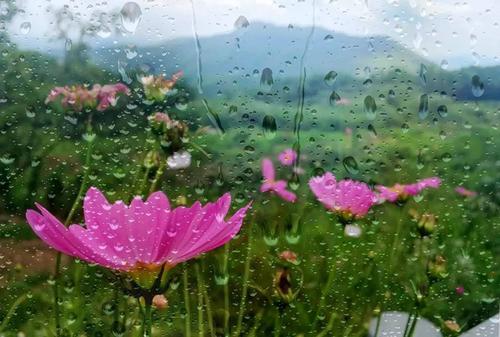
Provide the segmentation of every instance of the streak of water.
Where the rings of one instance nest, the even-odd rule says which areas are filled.
[[[191,0],[192,14],[192,26],[193,34],[195,42],[197,61],[197,75],[198,77],[197,86],[199,94],[203,94],[203,87],[202,64],[202,51],[200,42],[199,37],[197,31],[197,24],[195,7],[194,0]]]

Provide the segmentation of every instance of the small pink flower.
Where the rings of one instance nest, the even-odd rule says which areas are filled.
[[[297,264],[298,260],[297,254],[294,252],[290,250],[285,250],[279,254],[279,258],[283,260],[284,261],[295,264]]]
[[[455,192],[462,196],[470,198],[477,196],[477,192],[470,190],[467,189],[461,186],[459,186],[455,188]]]
[[[130,95],[130,89],[125,85],[121,83],[119,83],[112,85],[105,85],[101,87],[100,85],[94,85],[94,88],[98,88],[97,98],[98,102],[97,110],[102,111],[106,110],[110,106],[115,106],[117,102],[117,94],[122,93],[126,95]]]
[[[455,293],[459,296],[463,296],[465,292],[465,290],[463,286],[457,286],[455,289]]]
[[[275,193],[279,196],[284,200],[290,202],[295,202],[296,196],[293,192],[286,190],[287,182],[283,180],[275,180],[275,171],[274,166],[271,160],[265,157],[262,161],[262,170],[264,181],[260,189],[261,192],[271,192]]]
[[[217,248],[233,238],[239,231],[249,205],[240,209],[229,219],[225,219],[231,204],[231,197],[229,193],[225,194],[214,203],[209,203],[204,206],[197,202],[190,207],[171,208],[168,198],[161,192],[154,192],[145,202],[139,197],[134,198],[129,206],[120,201],[111,204],[97,188],[91,187],[85,196],[83,209],[85,225],[73,224],[67,228],[41,205],[36,204],[38,210],[28,210],[25,217],[34,231],[43,241],[56,250],[79,259],[108,268],[128,272],[132,274],[161,269],[162,264],[168,270],[180,263]]]
[[[332,173],[328,172],[321,176],[310,178],[309,187],[319,201],[328,209],[338,213],[345,218],[359,218],[365,216],[376,201],[376,197],[367,184],[360,182],[347,179],[347,180],[336,181],[336,179]]]
[[[421,179],[415,183],[406,185],[402,184],[395,184],[394,186],[390,187],[380,185],[376,186],[378,192],[378,196],[379,202],[389,201],[390,202],[395,202],[398,200],[405,200],[410,196],[414,196],[420,194],[424,189],[431,188],[438,188],[441,183],[441,179],[437,177],[431,177],[429,178]]]
[[[282,165],[289,166],[290,166],[294,164],[297,158],[297,153],[292,149],[287,149],[285,150],[279,154],[278,158]]]
[[[61,104],[65,107],[70,107],[76,111],[80,111],[84,108],[95,108],[99,111],[104,111],[110,106],[116,105],[117,99],[116,95],[119,93],[129,95],[130,91],[128,87],[121,83],[116,83],[118,84],[100,86],[100,84],[95,84],[91,90],[81,85],[60,87],[56,87],[51,90],[45,101],[45,103],[53,102],[62,95]]]

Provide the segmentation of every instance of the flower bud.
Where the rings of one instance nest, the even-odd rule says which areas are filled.
[[[458,323],[453,320],[447,320],[443,322],[444,327],[450,331],[452,332],[459,333],[461,330],[461,328]]]
[[[288,268],[280,268],[275,275],[274,282],[275,290],[281,299],[286,303],[290,303],[294,299],[295,295],[292,289],[292,285],[290,273]]]
[[[166,297],[162,294],[158,294],[153,297],[152,303],[155,308],[159,310],[163,310],[168,308],[168,301]]]
[[[420,218],[418,221],[417,226],[418,230],[422,237],[427,236],[429,236],[435,231],[437,222],[437,218],[436,216],[432,214],[425,213],[420,216]]]
[[[144,164],[143,162],[144,167],[150,169],[159,167],[161,158],[160,157],[159,153],[156,151],[153,150],[148,152],[144,160]]]
[[[437,255],[433,260],[429,261],[427,269],[428,270],[428,274],[432,281],[433,280],[437,280],[442,279],[447,277],[446,259],[442,256],[441,255]]]
[[[295,252],[289,250],[285,250],[279,254],[279,258],[284,261],[289,263],[296,264],[294,265],[298,264],[298,260],[297,255]]]

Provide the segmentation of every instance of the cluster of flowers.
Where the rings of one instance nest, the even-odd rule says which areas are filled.
[[[149,100],[156,101],[162,101],[166,96],[171,95],[175,93],[174,87],[177,81],[183,76],[183,72],[179,71],[171,76],[170,80],[163,77],[165,76],[156,76],[150,75],[141,77],[140,81],[143,85],[145,97]]]
[[[54,102],[61,96],[61,104],[66,108],[70,108],[76,111],[80,111],[86,108],[95,109],[99,111],[103,111],[107,109],[111,106],[115,106],[118,100],[117,94],[121,94],[130,95],[130,89],[125,85],[121,83],[116,84],[102,85],[96,84],[90,89],[82,85],[58,87],[53,88],[46,99],[45,103]]]
[[[309,182],[309,187],[317,199],[328,209],[340,215],[342,219],[347,220],[364,217],[368,213],[372,206],[385,202],[390,202],[405,201],[408,197],[417,195],[427,188],[438,188],[442,181],[437,177],[433,177],[420,180],[412,184],[397,184],[391,187],[384,186],[380,185],[376,186],[374,191],[365,183],[349,179],[339,180],[330,172],[326,172],[324,175],[311,178]],[[276,180],[275,175],[275,170],[272,161],[268,158],[262,159],[262,172],[264,180],[261,186],[261,192],[269,192],[274,193],[286,201],[291,202],[295,202],[297,198],[295,194],[287,189],[287,182],[283,180]],[[287,149],[278,155],[280,162],[284,165],[291,165],[295,163],[297,159],[297,153],[291,149]]]

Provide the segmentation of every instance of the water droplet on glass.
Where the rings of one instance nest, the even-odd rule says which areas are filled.
[[[371,96],[367,96],[364,100],[364,111],[368,119],[372,120],[375,119],[376,115],[377,106],[376,105],[375,99]]]
[[[70,51],[72,48],[72,40],[70,39],[66,39],[65,44],[65,49],[66,51]]]
[[[354,157],[350,156],[348,156],[344,158],[342,162],[345,169],[349,174],[357,174],[359,171],[359,167],[357,162]]]
[[[422,120],[426,118],[428,114],[429,104],[428,94],[424,94],[420,96],[419,105],[418,115],[421,120],[422,118]]]
[[[271,89],[274,82],[273,81],[273,74],[271,69],[269,68],[264,68],[262,71],[261,77],[260,84],[263,90],[269,92]]]
[[[245,28],[249,26],[249,22],[247,18],[244,16],[239,16],[235,22],[234,23],[234,27],[238,29],[243,28]]]
[[[427,85],[427,77],[426,75],[428,71],[427,68],[424,64],[421,64],[420,66],[419,77],[422,85],[425,86]]]
[[[332,70],[325,75],[324,80],[325,84],[329,86],[333,86],[336,81],[338,73]]]
[[[25,35],[29,33],[31,29],[31,23],[29,22],[22,22],[20,26],[20,30],[21,34]]]
[[[355,238],[357,238],[361,236],[362,232],[361,228],[359,226],[351,224],[349,224],[345,226],[344,231],[345,236]]]
[[[120,12],[121,22],[123,28],[126,32],[134,34],[140,21],[142,16],[142,12],[140,7],[137,3],[133,2],[127,2],[122,8]]]
[[[443,118],[447,116],[448,114],[448,110],[446,105],[440,105],[437,109],[437,111],[440,117],[444,117]]]
[[[276,121],[274,117],[270,115],[266,115],[263,120],[262,126],[264,131],[264,134],[266,138],[271,139],[275,137],[277,129],[277,125]]]
[[[338,94],[337,92],[333,91],[332,92],[330,96],[329,101],[331,105],[334,105],[341,100],[341,98]]]
[[[472,94],[477,98],[481,97],[484,93],[484,83],[483,83],[478,75],[474,75],[472,78]]]

